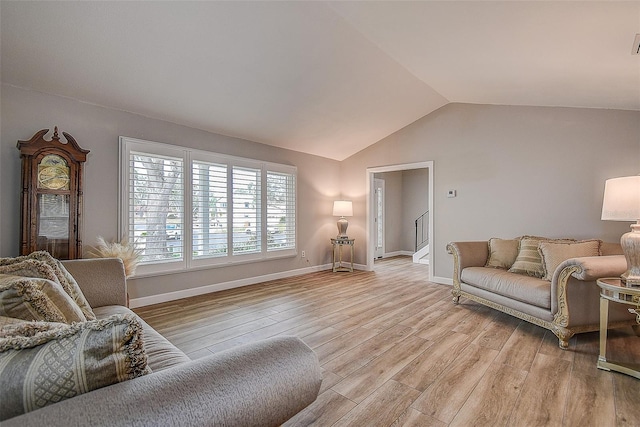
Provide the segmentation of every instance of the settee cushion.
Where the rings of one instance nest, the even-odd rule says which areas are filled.
[[[518,256],[519,244],[519,240],[515,239],[509,240],[507,239],[491,238],[488,243],[489,249],[489,256],[487,262],[486,267],[508,269],[512,266]]]
[[[192,360],[159,333],[145,322],[138,317],[138,321],[144,330],[144,337],[145,349],[148,359],[148,365],[154,373]],[[94,311],[98,318],[106,318],[114,314],[126,314],[136,316],[130,309],[122,306],[104,306],[95,308]]]
[[[516,300],[539,307],[547,309],[551,309],[551,301],[550,282],[534,277],[513,273],[499,269],[495,269],[483,267],[467,267],[462,270],[461,278],[464,283]]]
[[[600,256],[600,240],[586,240],[577,242],[556,242],[552,241],[544,242],[540,242],[539,247],[540,254],[543,260],[544,274],[543,279],[550,281],[557,267],[564,261],[571,258],[596,256]]]
[[[5,274],[0,274],[0,315],[8,317],[26,320],[38,320],[67,323],[87,321],[80,309],[70,296],[64,292],[60,284],[44,278],[30,278]]]
[[[107,319],[78,323],[71,325],[40,322],[40,327],[30,322],[5,326],[0,342],[0,421],[115,383],[135,378],[149,372],[142,337],[142,328],[135,315],[116,315]]]
[[[38,277],[48,279],[60,284],[65,292],[69,295],[82,311],[86,320],[93,320],[96,318],[90,306],[77,283],[61,262],[45,251],[37,251],[28,255],[12,258],[0,258],[0,273],[6,273],[28,277]]]

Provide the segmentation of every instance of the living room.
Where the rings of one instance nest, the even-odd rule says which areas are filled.
[[[453,262],[445,247],[449,242],[529,235],[618,241],[630,224],[600,220],[605,179],[638,174],[640,155],[640,57],[630,54],[635,35],[640,32],[640,2],[577,2],[511,3],[459,2],[305,3],[145,4],[30,2],[1,2],[2,44],[0,219],[0,257],[18,256],[20,237],[20,156],[15,144],[46,128],[68,132],[90,153],[84,169],[83,241],[87,251],[100,235],[111,241],[120,239],[120,136],[297,167],[297,252],[295,256],[163,274],[133,276],[127,283],[132,308],[268,281],[325,271],[331,263],[331,239],[337,232],[332,202],[346,198],[354,203],[347,233],[355,240],[355,265],[364,271],[372,264],[369,170],[433,161],[431,261],[425,280],[444,285],[452,284]],[[180,51],[182,41],[204,36],[206,43]],[[207,71],[197,70],[201,58],[207,57]],[[192,72],[183,76],[176,62]]]

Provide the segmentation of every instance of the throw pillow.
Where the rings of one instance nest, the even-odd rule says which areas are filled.
[[[65,293],[60,284],[43,278],[34,278],[17,276],[5,274],[0,274],[0,316],[28,320],[40,320],[50,322],[56,322],[69,323],[86,321],[84,314],[70,296]]]
[[[514,273],[528,275],[533,277],[542,278],[544,275],[544,268],[541,255],[538,250],[539,243],[544,241],[561,242],[575,242],[575,239],[552,239],[534,236],[523,236],[520,240],[518,255],[515,262],[508,271]]]
[[[489,247],[489,256],[486,265],[486,267],[509,269],[513,264],[517,258],[519,246],[519,240],[516,239],[510,240],[495,238],[491,238],[488,243]]]
[[[553,275],[558,266],[567,259],[590,256],[598,256],[600,253],[601,240],[586,240],[577,242],[540,242],[539,247],[540,254],[543,260],[544,272],[543,280],[552,280]]]
[[[50,330],[37,332],[31,336],[21,336],[17,335],[0,339],[0,402],[0,421],[67,399],[92,390],[141,376],[150,372],[147,366],[147,357],[144,351],[142,327],[134,315],[123,314],[104,319],[55,327]]]
[[[80,308],[85,316],[87,320],[94,320],[96,317],[77,283],[71,274],[66,269],[62,263],[45,251],[37,251],[27,255],[14,258],[0,258],[0,273],[3,266],[7,266],[18,263],[21,263],[27,260],[34,260],[45,264],[50,267],[52,272],[56,279],[46,278],[58,282],[69,296],[73,299]],[[28,275],[29,271],[25,273],[20,275]],[[37,277],[43,277],[38,275]]]
[[[534,238],[526,236],[520,240],[518,254],[515,261],[508,271],[517,274],[523,274],[535,277],[542,278],[544,274],[544,269],[542,263],[542,259],[538,251],[538,246],[542,238]]]

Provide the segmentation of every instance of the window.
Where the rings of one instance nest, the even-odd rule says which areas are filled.
[[[121,163],[121,199],[120,231],[142,254],[139,275],[296,255],[296,167],[267,163],[163,144],[120,137]]]

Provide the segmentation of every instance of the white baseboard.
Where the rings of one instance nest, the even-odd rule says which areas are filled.
[[[396,256],[412,256],[413,254],[413,252],[409,251],[395,251],[391,252],[387,252],[383,254],[383,258],[388,258]]]
[[[434,276],[431,281],[435,283],[453,286],[453,280],[450,278],[440,277]]]
[[[273,280],[281,279],[331,269],[331,264],[316,266],[270,274],[203,286],[145,297],[131,299],[129,303],[129,308],[134,308],[161,303],[204,294],[241,287]],[[366,269],[366,266],[354,265],[354,268],[362,269]]]

